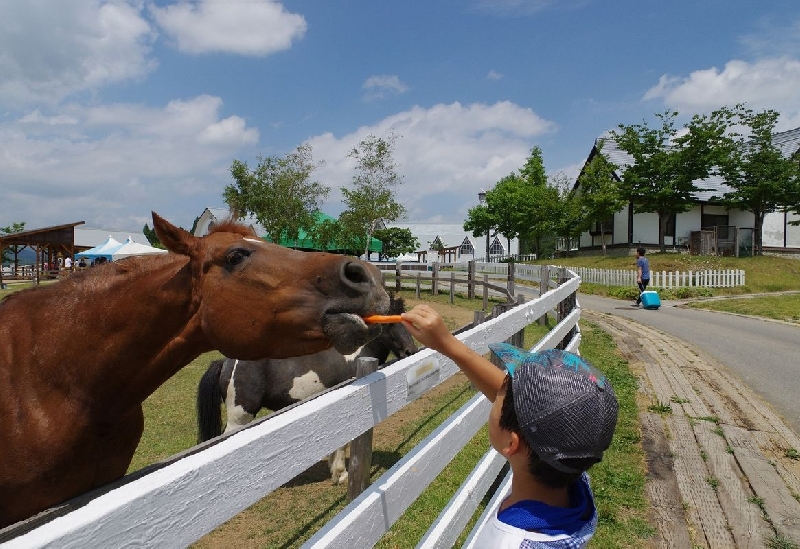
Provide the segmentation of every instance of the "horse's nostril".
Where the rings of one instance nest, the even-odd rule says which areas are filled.
[[[345,264],[343,274],[346,281],[359,285],[359,284],[370,283],[370,277],[365,267],[361,264],[353,262],[349,262]]]

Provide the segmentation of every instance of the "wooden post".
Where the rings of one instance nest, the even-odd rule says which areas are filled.
[[[475,260],[470,260],[467,265],[468,290],[468,294],[467,299],[471,300],[475,299],[475,276],[476,264]]]
[[[420,293],[421,273],[417,271],[416,280],[416,286],[415,297],[416,299],[420,299]]]
[[[438,295],[438,281],[439,263],[437,262],[432,263],[431,293],[434,297]]]
[[[524,337],[524,328],[518,332],[512,335],[510,339],[509,338],[509,343],[521,348],[525,348]],[[521,294],[516,297],[516,301],[517,305],[522,305],[525,301],[525,295]]]
[[[396,268],[395,270],[396,274],[395,287],[395,291],[396,293],[400,293],[401,289],[401,272],[402,270],[400,261],[396,261]]]
[[[486,311],[488,310],[488,275],[484,273],[483,280],[483,310]]]
[[[565,318],[574,310],[576,303],[576,294],[574,293],[559,303],[557,307],[558,317],[557,321],[559,322]],[[559,349],[565,349],[574,335],[575,330],[573,327],[565,336],[562,341],[555,347]],[[558,283],[560,286],[568,281],[566,267],[559,268]]]
[[[455,272],[451,272],[450,275],[450,283],[449,302],[451,305],[454,304],[455,284]]]
[[[512,256],[507,264],[507,287],[508,295],[513,298],[515,294],[515,262]]]
[[[348,467],[348,501],[352,501],[369,486],[369,476],[371,467],[373,432],[371,428],[350,442],[350,459]],[[361,357],[357,359],[356,378],[362,378],[376,371],[378,366],[378,359],[370,357]]]
[[[542,265],[540,272],[540,286],[539,295],[540,297],[548,291],[549,291],[549,265]],[[547,314],[546,312],[537,320],[538,324],[543,326],[547,324]]]

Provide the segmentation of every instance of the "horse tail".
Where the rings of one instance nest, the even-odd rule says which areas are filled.
[[[213,360],[209,367],[202,377],[198,385],[197,402],[198,444],[222,434],[221,411],[222,393],[220,387],[220,376],[224,360]]]

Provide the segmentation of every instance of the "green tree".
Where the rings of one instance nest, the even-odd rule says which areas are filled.
[[[166,247],[161,243],[159,238],[154,229],[149,227],[150,226],[146,223],[143,228],[142,231],[151,246],[162,249],[166,249]],[[193,226],[193,228],[191,232],[195,231]],[[196,220],[195,225],[196,227]]]
[[[13,263],[16,267],[18,264],[18,257],[20,252],[27,246],[25,245],[12,245],[3,248],[2,255],[0,259],[0,264]],[[0,235],[7,235],[24,232],[25,222],[15,222],[11,225],[6,227],[0,227]]]
[[[773,141],[774,129],[780,114],[772,109],[756,112],[738,104],[734,109],[722,108],[713,114],[727,121],[734,117],[739,126],[745,128],[745,134],[734,133],[729,136],[728,147],[720,163],[720,173],[732,190],[721,196],[720,200],[729,210],[735,208],[754,213],[754,253],[759,255],[763,252],[762,243],[763,223],[766,215],[772,212],[797,206],[797,200],[800,193],[798,178],[798,165],[793,159],[784,157]]]
[[[624,207],[626,202],[620,191],[619,185],[615,173],[618,167],[606,159],[602,152],[603,141],[601,140],[597,147],[597,153],[585,167],[579,176],[577,182],[577,188],[582,200],[582,206],[586,222],[586,228],[596,225],[599,229],[603,254],[606,255],[606,249],[605,232],[609,229],[608,222],[613,219],[613,215]]]
[[[315,224],[316,220],[314,214],[319,211],[323,200],[328,195],[330,188],[310,178],[318,165],[313,162],[311,145],[304,144],[284,157],[277,156],[259,157],[257,167],[252,172],[244,161],[237,160],[233,161],[230,171],[235,183],[224,188],[223,198],[237,218],[249,214],[253,215],[264,228],[267,236],[273,242],[279,242],[284,238],[290,241],[297,241],[301,229],[310,230]]]
[[[379,254],[379,261],[391,257],[395,257],[418,250],[419,243],[408,228],[390,227],[392,228],[379,229],[374,232],[374,236],[382,242],[382,250]]]
[[[519,196],[517,206],[508,205],[514,209],[513,214],[517,220],[516,225],[521,239],[533,243],[536,256],[542,256],[544,240],[548,240],[555,232],[558,216],[561,215],[559,191],[549,184],[540,148],[536,146],[531,149],[530,154],[519,173],[523,183],[522,191]]]
[[[585,196],[574,190],[566,174],[559,172],[550,179],[550,187],[555,189],[558,197],[557,204],[552,221],[553,233],[565,243],[565,254],[569,254],[571,243],[578,239],[583,232],[588,229],[589,223],[587,214],[583,204]]]
[[[704,189],[697,187],[693,181],[705,179],[712,173],[712,167],[719,162],[723,139],[727,126],[721,118],[695,115],[682,129],[675,127],[676,111],[667,111],[656,115],[662,125],[657,128],[650,128],[647,123],[632,125],[619,125],[619,131],[610,132],[619,148],[633,157],[634,164],[625,168],[620,186],[623,196],[631,202],[635,213],[653,212],[659,215],[659,245],[662,251],[666,250],[664,237],[669,219],[672,215],[689,211],[695,204],[695,193]]]
[[[349,152],[348,157],[355,159],[357,163],[352,181],[352,188],[342,187],[343,201],[347,209],[338,217],[344,233],[353,239],[361,241],[365,256],[369,257],[369,245],[379,220],[386,222],[396,221],[405,216],[405,207],[396,200],[396,190],[402,183],[402,176],[398,174],[397,165],[393,156],[396,137],[393,133],[385,139],[370,134]]]

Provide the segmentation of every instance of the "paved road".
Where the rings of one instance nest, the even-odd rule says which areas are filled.
[[[672,335],[697,347],[726,365],[780,414],[794,431],[800,433],[800,326],[735,315],[678,307],[668,301],[662,302],[662,307],[655,311],[631,307],[629,302],[589,295],[579,294],[579,303],[584,309],[628,317]]]

